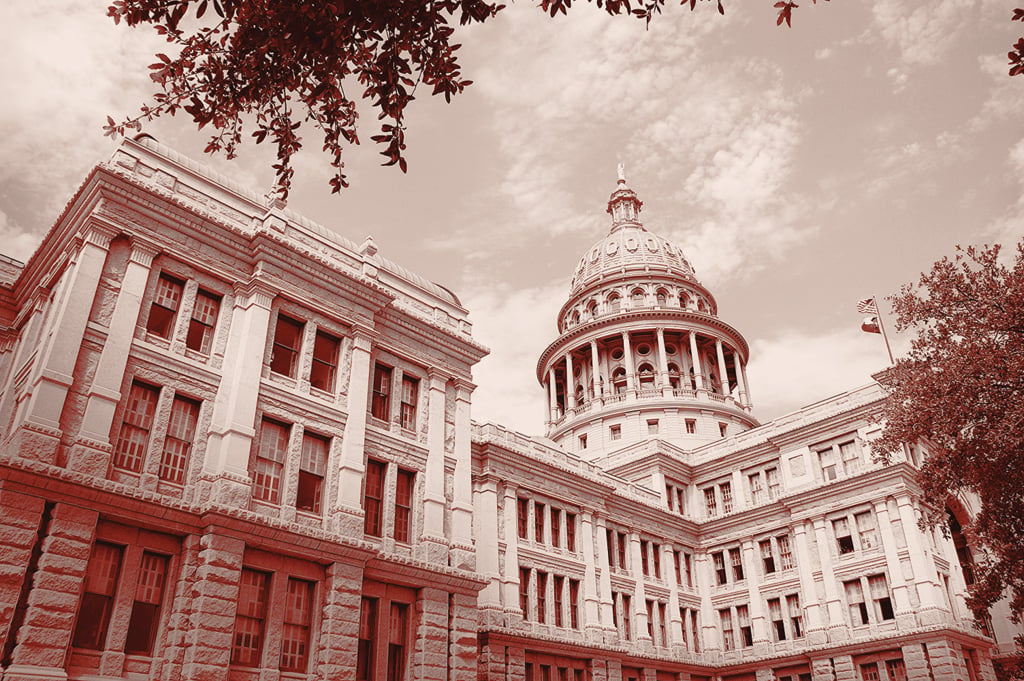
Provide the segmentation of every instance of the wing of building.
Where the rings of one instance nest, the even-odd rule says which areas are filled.
[[[882,467],[870,458],[882,396],[877,384],[845,393],[763,425],[753,415],[746,340],[728,323],[678,247],[642,226],[639,200],[621,176],[609,202],[611,232],[581,257],[554,339],[535,367],[546,394],[547,434],[535,438],[471,420],[472,368],[485,354],[456,295],[382,257],[371,239],[353,243],[140,135],[92,170],[28,262],[0,261],[0,680],[5,681],[101,680],[302,681],[309,679],[399,681],[945,681],[991,681],[1015,634],[1003,611],[976,623],[965,606],[973,549],[960,528],[972,510],[950,503],[950,534],[921,530],[914,474],[923,449],[908,446],[905,459]]]

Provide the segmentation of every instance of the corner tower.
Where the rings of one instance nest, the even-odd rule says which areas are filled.
[[[693,269],[677,245],[648,231],[640,221],[641,201],[627,184],[620,165],[617,185],[606,208],[612,219],[610,232],[583,255],[574,273],[569,298],[558,314],[559,337],[544,350],[537,364],[537,376],[547,394],[547,437],[589,460],[644,439],[661,438],[687,450],[759,424],[750,414],[751,400],[745,369],[749,354],[748,344],[738,331],[718,318],[717,304],[711,293],[696,279]]]

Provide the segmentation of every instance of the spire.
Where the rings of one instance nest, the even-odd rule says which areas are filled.
[[[612,232],[625,225],[641,226],[639,215],[642,204],[633,190],[628,187],[625,176],[624,164],[620,162],[617,166],[617,185],[609,200],[607,212],[612,215]]]

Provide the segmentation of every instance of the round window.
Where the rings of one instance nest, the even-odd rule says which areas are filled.
[[[622,359],[624,354],[622,348],[617,348],[611,352],[611,358],[617,361]]]
[[[677,348],[673,345],[666,345],[666,354],[671,355],[672,355],[676,354],[677,350]]]
[[[637,352],[641,355],[647,355],[651,352],[651,347],[646,344],[640,344],[637,348]]]

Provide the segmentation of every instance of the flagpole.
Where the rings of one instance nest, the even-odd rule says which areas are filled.
[[[890,366],[895,364],[889,341],[886,334],[882,318],[882,312],[875,296],[873,296],[872,300],[875,307],[877,317],[880,330],[884,340],[890,361]]]

